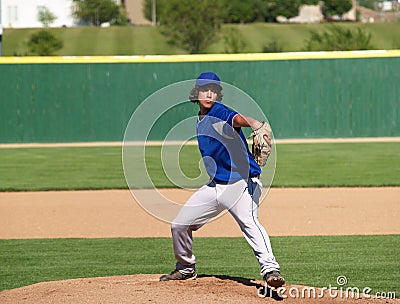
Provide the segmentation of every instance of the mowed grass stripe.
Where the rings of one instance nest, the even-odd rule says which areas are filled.
[[[137,46],[136,47],[134,31],[132,28],[125,28],[125,29],[115,33],[114,38],[114,42],[115,46],[114,53],[120,55],[131,55],[131,49],[136,50]]]
[[[174,54],[185,54],[185,51],[173,45],[168,43],[166,37],[161,34],[159,28],[155,28],[146,26],[140,27],[131,27],[129,30],[130,35],[133,42],[133,48],[125,50],[131,55],[137,54],[140,55],[151,55]]]
[[[277,145],[277,163],[272,187],[296,187],[371,186],[400,186],[400,142],[393,143],[343,143],[289,144]],[[53,190],[98,189],[127,189],[123,169],[121,147],[56,147],[52,148],[0,148],[0,191]],[[174,187],[173,183],[169,181],[164,172],[160,156],[161,146],[148,146],[146,150],[146,162],[149,174],[157,188]],[[200,172],[199,166],[200,156],[197,146],[185,146],[179,155],[179,161],[182,171],[189,177],[193,178],[199,176]],[[144,161],[138,157],[137,161]]]
[[[102,51],[108,53],[106,54],[113,53],[118,55],[119,46],[121,42],[117,43],[118,39],[116,36],[118,36],[118,33],[121,33],[121,28],[118,32],[112,28],[102,28],[100,29],[104,31],[98,31],[101,36],[96,39],[97,44],[96,47],[96,51],[95,55],[101,55]]]
[[[22,30],[14,29],[7,29],[7,31],[10,35],[8,39],[4,37],[5,30],[4,29],[3,36],[2,46],[3,50],[3,56],[24,56],[29,55],[28,46],[29,39],[31,35],[37,31],[37,29],[26,29]],[[7,48],[3,45],[7,43]],[[5,49],[9,49],[9,52],[5,51]]]
[[[77,27],[79,28],[73,28],[51,29],[52,33],[59,38],[63,39],[63,48],[55,53],[57,55],[63,55],[72,54],[78,56],[83,56],[89,54],[99,54],[98,49],[99,37],[102,37],[102,33],[98,29],[93,27],[89,27],[84,29]],[[100,49],[102,49],[104,45],[100,45]]]
[[[0,184],[1,190],[17,191],[26,190],[97,189],[126,188],[121,159],[121,148],[115,147],[93,147],[89,148],[62,148],[4,149],[0,149],[0,158],[2,161],[0,165]],[[105,178],[104,182],[100,181]]]
[[[63,37],[64,48],[56,53],[56,55],[67,56],[121,55],[121,52],[132,55],[165,55],[184,54],[188,52],[172,46],[168,43],[166,37],[161,34],[159,27],[145,26],[137,26],[119,27],[115,26],[110,28],[90,27],[62,28],[48,29],[57,36]],[[283,47],[283,52],[294,52],[303,51],[307,41],[310,37],[310,30],[325,31],[329,25],[325,24],[287,24],[253,23],[240,25],[224,24],[221,29],[221,39],[210,45],[206,53],[224,53],[226,48],[222,39],[230,28],[237,29],[245,43],[245,47],[240,53],[249,53],[262,52],[264,46],[273,40]],[[372,34],[371,44],[378,50],[400,49],[400,27],[395,23],[376,23],[372,24],[350,23],[337,23],[338,26],[354,29],[361,28]],[[30,35],[40,29],[7,29],[3,32],[3,56],[26,55],[28,51],[27,45]],[[129,41],[133,35],[134,45],[121,46],[125,41]],[[109,40],[114,34],[124,38],[113,41]]]
[[[0,290],[15,288],[39,282],[65,279],[119,275],[129,275],[139,273],[151,273],[158,274],[171,272],[175,265],[171,238],[143,238],[133,239],[127,238],[113,239],[44,239],[22,240],[0,240]],[[384,236],[323,236],[295,237],[270,237],[274,253],[281,266],[281,270],[288,283],[319,287],[338,287],[336,280],[338,276],[345,276],[348,281],[346,287],[357,287],[361,290],[366,287],[372,288],[371,294],[378,292],[395,292],[399,297],[400,262],[398,258],[400,254],[400,235],[386,235]],[[197,269],[200,274],[233,276],[260,280],[259,266],[250,247],[243,238],[198,238],[194,237],[194,252],[197,258]]]
[[[327,144],[299,144],[277,145],[277,167],[273,185],[281,187],[312,186],[321,187],[328,186],[396,186],[400,185],[400,143],[331,143]]]

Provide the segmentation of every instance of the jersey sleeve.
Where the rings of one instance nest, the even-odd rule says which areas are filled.
[[[233,126],[233,118],[239,113],[237,112],[232,110],[226,107],[223,107],[219,112],[219,118],[224,121],[225,121],[231,126]]]

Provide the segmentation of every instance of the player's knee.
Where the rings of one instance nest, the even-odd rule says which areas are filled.
[[[172,223],[171,225],[171,229],[172,233],[176,232],[177,233],[184,231],[186,231],[187,230],[189,226],[187,225],[180,224],[176,223]]]
[[[249,229],[258,229],[258,228],[260,225],[260,223],[255,219],[251,217],[247,217],[249,218],[243,218],[240,222],[240,224],[239,224],[241,228],[246,230]]]

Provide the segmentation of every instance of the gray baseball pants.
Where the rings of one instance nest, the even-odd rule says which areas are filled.
[[[206,222],[215,217],[223,211],[228,210],[240,227],[246,240],[252,248],[261,268],[260,274],[263,276],[268,272],[275,270],[279,271],[280,267],[273,254],[268,234],[258,219],[258,209],[262,188],[261,181],[257,178],[252,178],[247,180],[241,180],[231,184],[213,184],[205,185],[192,195],[182,208],[172,224],[171,228],[175,258],[177,259],[176,268],[183,273],[191,273],[195,272],[196,259],[192,251],[192,245],[193,241],[192,232],[197,230],[205,224]]]

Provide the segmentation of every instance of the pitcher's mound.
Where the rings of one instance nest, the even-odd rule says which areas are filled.
[[[357,300],[355,295],[342,295],[337,291],[330,294],[319,289],[296,285],[285,285],[285,289],[280,294],[273,290],[266,289],[263,282],[244,278],[215,275],[200,275],[196,280],[188,281],[177,281],[159,282],[159,275],[132,275],[127,276],[75,279],[40,283],[11,290],[7,290],[0,293],[0,303],[44,304],[55,303],[59,304],[66,303],[80,304],[85,303],[103,303],[107,304],[120,303],[191,303],[273,303],[281,300],[287,303],[302,303],[306,302],[319,303],[400,303],[400,299],[379,299],[367,298],[360,294]],[[267,296],[261,298],[259,294]]]

